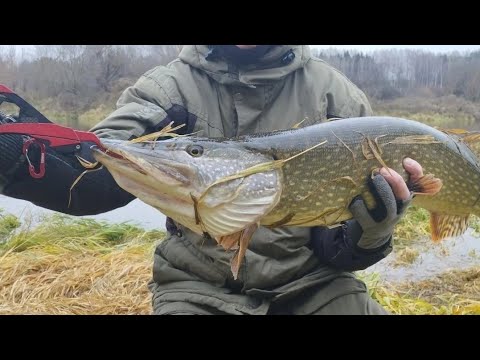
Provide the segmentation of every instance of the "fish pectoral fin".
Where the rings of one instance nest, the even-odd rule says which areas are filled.
[[[258,228],[259,225],[256,223],[248,226],[248,227],[237,233],[231,236],[238,236],[238,248],[235,252],[234,256],[231,260],[231,269],[234,279],[237,280],[239,270],[243,260],[250,241],[254,233]]]
[[[243,231],[241,231],[236,233],[224,236],[222,236],[216,239],[217,243],[222,246],[225,250],[237,249],[242,235]]]
[[[458,216],[460,215],[454,215],[442,214],[431,212],[430,217],[431,238],[434,242],[438,242],[446,238],[451,237],[455,237],[464,234],[468,227],[468,220],[470,215]]]
[[[443,185],[441,179],[435,178],[432,174],[428,174],[421,177],[417,180],[413,182],[409,182],[408,185],[409,190],[413,192],[413,194],[418,195],[428,195],[432,196],[438,193],[441,189]]]

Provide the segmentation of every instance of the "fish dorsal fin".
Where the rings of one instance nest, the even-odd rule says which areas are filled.
[[[461,142],[461,143],[465,144],[468,149],[474,154],[477,159],[477,163],[480,163],[480,131],[469,131],[461,129],[438,129],[443,132],[449,136],[455,141]]]
[[[480,133],[478,132],[471,132],[473,133],[468,133],[468,134],[462,137],[462,140],[467,143],[470,144],[478,142],[480,139]]]
[[[464,136],[470,133],[468,130],[456,128],[449,129],[437,128],[439,130],[447,134],[455,135]]]
[[[480,141],[480,132],[478,131],[470,131],[462,129],[438,129],[441,131],[449,135],[454,135],[456,136],[464,142],[468,143],[469,144],[475,143]]]
[[[438,178],[435,178],[432,174],[427,174],[414,181],[409,183],[408,186],[409,190],[413,192],[413,194],[418,195],[428,195],[432,196],[438,193],[441,189],[443,185],[442,181]]]
[[[431,236],[433,241],[438,242],[446,238],[451,237],[455,237],[464,234],[468,227],[468,220],[470,215],[465,215],[461,216],[457,215],[452,215],[436,213],[431,212],[430,220]]]

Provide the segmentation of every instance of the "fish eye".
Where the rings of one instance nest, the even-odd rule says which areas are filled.
[[[203,153],[203,147],[199,145],[191,145],[186,148],[187,153],[193,157],[200,157]]]

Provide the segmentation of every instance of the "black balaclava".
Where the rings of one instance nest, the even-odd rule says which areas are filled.
[[[258,45],[254,48],[248,49],[241,49],[234,45],[216,45],[211,47],[211,53],[217,52],[217,54],[223,57],[229,61],[238,65],[246,65],[254,63],[259,59],[265,55],[274,45]]]

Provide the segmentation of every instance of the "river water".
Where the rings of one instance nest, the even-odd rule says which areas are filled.
[[[127,222],[138,225],[148,230],[155,229],[165,229],[165,217],[162,213],[137,199],[127,205],[109,212],[93,216],[82,216],[85,218],[93,218],[99,220],[103,220],[114,223]],[[32,218],[34,222],[38,215],[54,213],[52,211],[36,206],[29,202],[0,195],[0,209],[3,209],[5,213],[10,213],[18,216],[21,220],[27,218]]]
[[[400,261],[400,250],[364,271],[368,273],[375,272],[379,274],[382,280],[392,283],[396,283],[406,281],[416,281],[431,278],[445,272],[452,270],[461,270],[470,268],[476,266],[480,266],[480,239],[479,235],[474,233],[472,229],[468,229],[465,234],[456,238],[446,239],[438,244],[434,244],[429,238],[420,239],[414,242],[409,248],[418,255],[413,262]]]

